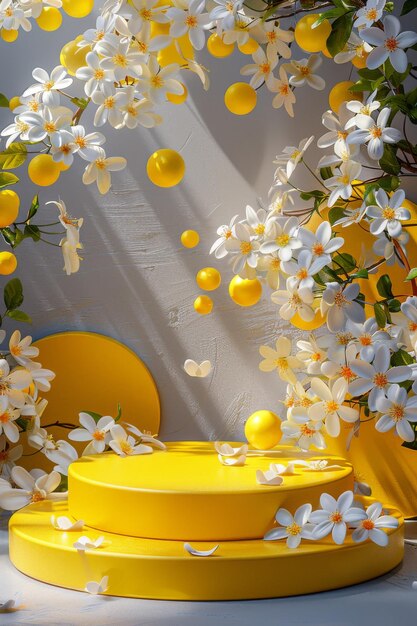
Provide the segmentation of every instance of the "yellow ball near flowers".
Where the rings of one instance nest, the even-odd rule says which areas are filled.
[[[328,20],[321,22],[317,27],[313,28],[313,24],[318,20],[320,14],[308,14],[303,17],[297,22],[294,33],[295,40],[299,47],[306,51],[311,53],[323,51],[326,47],[326,43],[331,31],[331,26]]]
[[[247,441],[253,448],[261,450],[267,450],[276,446],[279,442],[281,438],[281,423],[279,417],[274,413],[268,410],[259,410],[252,414],[248,419],[245,424],[244,430]]]
[[[12,111],[21,105],[20,97],[18,96],[13,96],[9,101],[9,109]]]
[[[342,81],[333,86],[329,94],[329,105],[333,112],[338,113],[341,105],[345,102],[352,100],[362,101],[363,97],[363,93],[350,91],[350,89],[355,83],[352,81]]]
[[[213,302],[210,297],[205,295],[200,295],[202,296],[198,296],[194,302],[194,307],[195,311],[201,315],[206,315],[211,313],[213,308]]]
[[[250,37],[249,37],[247,41],[243,44],[239,44],[238,47],[239,51],[243,54],[247,55],[251,55],[257,50],[259,46],[258,42],[254,39]]]
[[[233,53],[234,49],[234,44],[228,44],[224,43],[223,38],[216,33],[210,35],[207,41],[207,48],[209,52],[213,57],[218,58],[224,58],[229,56]]]
[[[6,251],[2,251],[0,254],[0,275],[10,275],[16,270],[17,266],[17,261],[16,257],[13,253]]]
[[[243,307],[249,307],[258,303],[262,295],[262,285],[258,279],[243,279],[236,274],[229,284],[229,294],[232,300],[237,304]]]
[[[78,36],[75,40],[70,41],[63,46],[60,53],[60,62],[67,70],[70,75],[75,76],[77,70],[82,67],[87,65],[86,58],[89,51],[91,51],[91,47],[87,45],[80,48],[77,44],[82,38],[82,36]]]
[[[181,155],[177,152],[171,149],[159,149],[150,156],[147,163],[147,173],[150,180],[156,185],[160,187],[167,188],[172,187],[180,183],[184,176],[185,172],[185,163]]]
[[[18,194],[11,190],[2,190],[0,193],[0,228],[5,228],[9,226],[14,223],[19,213],[20,201]]]
[[[0,35],[2,39],[6,42],[11,43],[17,40],[19,34],[18,30],[12,29],[7,30],[7,29],[2,28],[0,32]]]
[[[51,32],[59,29],[62,23],[62,14],[57,8],[48,6],[43,8],[38,18],[35,19],[38,25],[42,30]]]
[[[61,168],[59,164],[53,160],[52,156],[48,154],[39,154],[32,159],[28,167],[28,174],[30,179],[35,185],[42,186],[52,186],[58,179],[61,172]]]
[[[236,115],[246,115],[252,112],[256,106],[257,102],[257,94],[254,88],[248,84],[243,82],[238,82],[229,86],[225,93],[224,97],[225,105],[230,112]]]
[[[193,230],[185,230],[181,235],[181,242],[183,246],[190,249],[195,247],[199,244],[200,238],[198,232]]]
[[[201,290],[210,291],[216,290],[220,286],[221,282],[221,275],[219,271],[215,268],[211,267],[207,267],[202,269],[197,273],[196,277],[196,281]]]
[[[85,17],[90,14],[94,7],[94,0],[62,0],[62,7],[65,12],[70,16],[74,18],[81,18]]]

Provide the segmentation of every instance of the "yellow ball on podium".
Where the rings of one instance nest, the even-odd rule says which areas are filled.
[[[281,438],[281,423],[279,417],[274,413],[268,410],[259,410],[252,414],[245,423],[245,435],[249,444],[256,449],[265,450],[275,447],[279,442]]]

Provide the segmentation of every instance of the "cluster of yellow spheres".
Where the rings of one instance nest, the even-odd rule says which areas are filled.
[[[17,193],[12,190],[0,190],[0,229],[9,227],[15,222],[18,216],[20,204],[20,199]],[[16,257],[12,252],[6,251],[0,251],[0,275],[10,275],[17,269],[17,261]]]
[[[207,267],[200,270],[199,271],[196,276],[196,281],[199,288],[205,291],[214,291],[221,285],[221,273],[215,268],[211,267]],[[213,306],[213,301],[208,295],[200,295],[194,302],[194,308],[197,313],[204,315],[211,313]]]

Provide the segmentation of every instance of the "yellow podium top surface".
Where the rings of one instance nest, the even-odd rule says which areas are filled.
[[[255,493],[261,490],[276,491],[296,490],[300,488],[323,486],[323,492],[329,483],[346,479],[353,475],[351,465],[340,457],[326,455],[320,452],[316,454],[304,453],[290,446],[280,446],[268,451],[249,450],[244,466],[235,467],[221,465],[213,442],[203,442],[183,441],[167,443],[167,451],[154,450],[153,454],[121,457],[113,453],[84,457],[70,466],[70,479],[98,486],[106,486],[116,489],[163,492],[235,494]],[[256,484],[256,470],[268,470],[271,463],[287,465],[290,461],[301,460],[311,461],[319,459],[327,460],[329,468],[315,471],[301,467],[295,467],[295,475],[286,475],[284,483],[279,486],[267,486]]]

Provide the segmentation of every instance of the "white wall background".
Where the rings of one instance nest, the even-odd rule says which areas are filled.
[[[266,197],[274,172],[273,159],[284,147],[312,134],[322,135],[321,114],[327,107],[327,95],[305,88],[297,91],[296,119],[272,108],[270,95],[265,89],[258,93],[258,106],[250,116],[235,117],[224,107],[223,94],[228,85],[239,80],[239,69],[251,59],[236,52],[226,60],[218,60],[203,52],[198,56],[211,71],[212,87],[207,94],[194,76],[188,82],[190,98],[183,106],[166,105],[163,109],[164,125],[152,130],[115,131],[105,126],[107,154],[126,156],[128,169],[113,176],[113,188],[103,198],[94,187],[81,184],[82,164],[80,160],[52,187],[40,192],[41,203],[62,197],[72,215],[86,218],[81,237],[86,249],[80,273],[66,278],[59,249],[26,240],[17,251],[20,263],[18,273],[25,286],[25,310],[33,316],[33,334],[36,338],[52,332],[74,329],[100,332],[120,340],[135,350],[150,368],[158,384],[162,402],[162,436],[168,439],[191,438],[241,438],[244,422],[255,409],[268,408],[279,412],[285,386],[274,373],[265,375],[258,370],[260,344],[272,344],[280,334],[298,336],[292,327],[280,320],[266,288],[260,305],[246,310],[236,306],[228,296],[227,285],[232,275],[229,266],[207,256],[217,227],[250,204],[255,205],[257,196]],[[94,18],[90,16],[82,21],[65,17],[63,27],[54,33],[41,32],[35,24],[32,34],[22,34],[14,45],[0,41],[0,90],[9,97],[20,94],[31,82],[31,70],[38,65],[50,71],[58,62],[60,47],[88,27]],[[156,188],[146,177],[145,165],[149,155],[160,146],[177,149],[188,164],[185,178],[179,186],[168,190]],[[193,311],[193,301],[199,292],[194,279],[197,270],[211,264],[222,270],[223,284],[213,295],[215,306],[212,315],[201,317]],[[189,378],[181,368],[185,358],[210,359],[216,367],[207,379]],[[335,67],[325,58],[322,73],[332,83],[349,78],[350,65]],[[194,250],[185,250],[178,239],[182,231],[192,227],[201,235],[201,244]],[[25,208],[36,190],[26,179],[23,166],[18,172],[24,181],[18,190]],[[43,224],[56,215],[53,207],[43,207],[39,213]],[[9,111],[0,109],[2,127],[13,118]],[[311,163],[316,163],[313,149]]]

